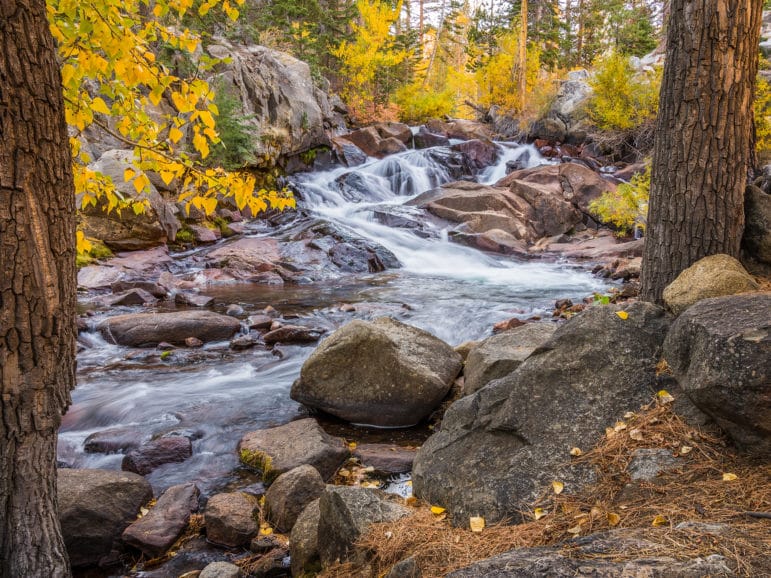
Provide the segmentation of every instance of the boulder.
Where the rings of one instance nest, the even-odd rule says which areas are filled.
[[[143,305],[151,305],[157,303],[158,299],[150,293],[140,288],[134,288],[126,291],[105,297],[103,300],[104,305],[109,307]]]
[[[203,568],[197,578],[239,578],[241,574],[240,568],[236,565],[228,562],[221,561],[210,563]]]
[[[493,136],[490,126],[484,123],[463,119],[456,119],[449,121],[443,121],[436,119],[432,119],[425,124],[426,128],[432,133],[442,135],[452,139],[470,140],[474,139],[491,140]]]
[[[585,140],[589,126],[586,105],[593,92],[585,77],[574,73],[582,71],[574,71],[568,79],[561,84],[557,94],[543,118],[535,122],[529,132],[529,138],[534,139],[542,139],[579,144]]]
[[[304,364],[299,378],[292,386],[290,397],[296,401],[354,423],[391,427],[402,427],[414,425],[429,414],[447,394],[453,381],[461,369],[461,358],[451,347],[429,333],[390,318],[383,317],[371,322],[354,320],[325,339]]]
[[[163,464],[183,462],[192,455],[192,444],[189,438],[181,436],[162,438],[148,442],[128,452],[123,459],[121,466],[123,470],[133,472],[145,476]]]
[[[137,448],[143,443],[149,439],[148,433],[136,427],[127,426],[107,429],[90,434],[84,441],[84,451],[87,453],[118,453]]]
[[[421,126],[418,132],[414,136],[414,144],[416,149],[422,149],[440,146],[449,146],[450,142],[448,138],[442,135],[433,133],[429,131],[423,126]]]
[[[73,567],[96,565],[103,557],[108,555],[119,542],[122,532],[135,520],[140,508],[153,498],[151,485],[141,476],[126,472],[102,470],[72,469],[59,469],[58,474],[58,495],[59,515],[66,548]]]
[[[493,578],[515,577],[522,578],[539,578],[546,576],[557,578],[570,578],[578,576],[597,578],[637,577],[690,578],[713,576],[735,576],[727,560],[720,555],[711,555],[704,558],[674,558],[657,552],[671,552],[673,548],[662,543],[653,542],[639,530],[619,529],[578,538],[551,547],[521,548],[477,562],[467,567],[450,573],[446,578],[476,578],[482,576]]]
[[[394,122],[381,122],[373,125],[382,139],[394,138],[406,145],[410,145],[412,138],[412,132],[410,127],[404,123]]]
[[[166,552],[176,541],[187,526],[192,513],[198,510],[198,504],[199,490],[194,483],[171,486],[165,491],[148,513],[134,522],[123,532],[122,537],[124,542],[140,550],[149,558],[155,558]]]
[[[279,343],[290,344],[299,344],[312,343],[318,341],[325,332],[324,328],[317,328],[292,325],[286,325],[266,333],[262,336],[266,344],[271,345]]]
[[[107,211],[107,200],[99,200],[95,206],[89,205],[81,210],[83,231],[86,236],[100,239],[109,248],[116,251],[131,251],[145,249],[163,244],[175,238],[180,225],[176,215],[177,211],[173,204],[164,200],[156,188],[150,183],[147,195],[149,206],[143,213],[137,215],[130,209]],[[143,173],[134,166],[132,150],[108,150],[88,168],[111,178],[118,192],[127,197],[133,198],[137,195],[132,181]],[[124,179],[127,169],[131,169],[137,175],[129,182]]]
[[[495,187],[510,187],[516,180],[539,188],[545,193],[550,193],[558,195],[572,204],[585,215],[589,215],[589,204],[605,192],[615,190],[616,185],[602,177],[597,173],[581,164],[573,163],[563,163],[555,165],[542,165],[513,172],[496,183]]]
[[[664,289],[663,300],[669,310],[678,315],[700,300],[708,298],[735,294],[755,290],[759,287],[753,278],[736,259],[727,255],[719,254],[706,257],[698,261],[680,273],[675,280]]]
[[[422,578],[422,574],[420,570],[419,565],[415,557],[411,556],[395,564],[389,571],[385,578]]]
[[[216,58],[227,58],[227,62],[211,82],[238,98],[241,104],[238,115],[253,134],[251,156],[266,164],[322,146],[330,145],[326,131],[344,126],[344,120],[335,110],[329,96],[317,87],[313,80],[309,65],[285,53],[263,46],[240,46],[229,43],[219,36],[215,45],[211,44],[206,48],[210,55]]]
[[[324,480],[330,479],[339,467],[349,456],[349,449],[342,439],[333,437],[326,433],[313,418],[309,418],[291,422],[283,426],[250,432],[244,435],[240,441],[238,448],[241,461],[246,464],[261,471],[264,480],[271,481],[281,474],[305,464],[311,465],[317,469]]]
[[[153,347],[162,342],[166,342],[176,345],[184,345],[186,337],[195,337],[204,342],[226,340],[233,336],[241,327],[238,319],[208,311],[181,311],[165,313],[142,313],[121,315],[105,319],[97,328],[107,341],[121,345],[137,347]]]
[[[306,572],[319,572],[318,531],[320,516],[319,498],[308,504],[297,519],[291,531],[290,540],[291,571],[293,576],[299,576]]]
[[[376,475],[386,476],[410,472],[415,458],[416,450],[388,444],[359,444],[353,452],[353,456],[359,459],[360,463],[364,466],[373,468]]]
[[[750,293],[702,300],[691,307],[676,320],[664,343],[664,356],[683,390],[696,406],[711,417],[745,450],[765,456],[771,455],[771,293]]]
[[[742,241],[744,250],[756,260],[771,265],[771,195],[754,186],[748,186],[745,197],[745,227]]]
[[[555,323],[530,323],[495,335],[484,340],[470,351],[464,367],[464,383],[463,394],[468,395],[480,389],[493,380],[503,377],[513,372],[535,349],[539,347],[551,337],[557,328]]]
[[[670,323],[662,308],[639,301],[625,308],[626,315],[618,316],[619,308],[614,306],[593,306],[559,327],[550,340],[538,348],[512,373],[453,403],[444,415],[441,430],[430,437],[418,451],[413,468],[413,491],[417,497],[448,509],[454,524],[467,524],[469,516],[483,516],[489,522],[521,519],[521,513],[554,479],[563,481],[567,492],[576,492],[594,480],[594,469],[587,463],[571,463],[569,452],[572,447],[590,448],[617,419],[649,400],[655,390],[655,367],[660,357],[661,345]]]
[[[284,534],[290,532],[298,517],[309,503],[319,498],[323,492],[325,487],[324,481],[318,471],[312,465],[302,465],[279,476],[271,485],[265,495],[266,516],[277,529]]]
[[[405,144],[400,140],[391,136],[382,136],[377,127],[372,126],[360,129],[342,136],[342,138],[352,143],[364,152],[368,157],[383,158],[386,156],[407,150]]]
[[[451,150],[461,153],[465,159],[468,166],[472,172],[489,166],[495,163],[498,157],[498,148],[492,141],[488,140],[475,139],[466,141],[450,146]]]
[[[245,545],[256,535],[259,529],[256,517],[258,506],[256,499],[245,492],[218,493],[209,499],[205,508],[204,517],[207,538],[210,542],[220,545],[233,548]]]
[[[363,164],[367,161],[367,154],[351,141],[342,137],[332,137],[332,143],[333,149],[340,163],[348,167],[354,167]]]
[[[401,504],[399,499],[380,491],[354,486],[327,486],[319,501],[318,550],[322,565],[327,566],[339,561],[345,561],[353,551],[356,540],[374,523],[394,521],[410,514],[411,509]]]

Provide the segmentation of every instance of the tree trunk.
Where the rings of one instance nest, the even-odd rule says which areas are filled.
[[[672,0],[668,27],[667,50],[655,138],[650,202],[643,262],[641,298],[660,303],[663,290],[681,271],[705,256],[722,253],[738,257],[744,222],[743,200],[751,159],[751,136],[753,128],[753,95],[758,63],[758,46],[763,0]]]
[[[521,26],[519,38],[519,100],[520,111],[524,111],[525,107],[527,82],[527,48],[528,26],[528,4],[527,0],[521,0],[521,10],[520,14],[521,22]]]
[[[70,149],[65,122],[60,73],[47,20],[45,0],[0,0],[0,393],[2,397],[0,416],[0,577],[7,578],[67,577],[70,572],[57,514],[56,472],[56,436],[62,413],[70,402],[69,394],[74,384],[75,324],[75,211]]]

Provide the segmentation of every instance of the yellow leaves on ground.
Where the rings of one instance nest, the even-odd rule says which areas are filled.
[[[723,481],[728,481],[726,482],[734,481],[738,479],[737,475],[733,473],[723,473],[722,478]]]
[[[564,483],[559,481],[553,481],[551,485],[552,485],[553,492],[558,495],[562,493],[564,489]]]
[[[609,525],[612,526],[616,526],[620,523],[621,519],[619,515],[615,513],[609,512],[607,514],[607,520]]]
[[[683,445],[685,446],[681,446],[679,451],[680,455],[686,455],[690,453],[693,449],[693,447]]]
[[[273,534],[273,530],[269,524],[266,522],[264,522],[260,524],[260,528],[259,533],[264,536],[268,536]]]
[[[620,319],[624,320],[628,319],[629,315],[626,311],[617,311],[616,314]]]
[[[485,527],[485,521],[483,517],[470,517],[469,522],[470,530],[477,533],[482,532]]]
[[[543,508],[535,508],[533,512],[533,516],[536,521],[539,520],[544,517],[548,514]]]
[[[664,390],[659,390],[657,394],[658,401],[663,404],[667,404],[673,402],[674,398],[668,391]]]
[[[576,457],[581,456],[583,453],[581,449],[577,447],[572,447],[569,453],[571,456]]]
[[[653,519],[651,524],[653,525],[651,526],[658,527],[663,526],[668,524],[668,518],[662,515],[656,515]]]
[[[444,508],[437,506],[431,506],[430,510],[433,514],[437,515],[441,515],[442,514],[446,511],[445,508]]]

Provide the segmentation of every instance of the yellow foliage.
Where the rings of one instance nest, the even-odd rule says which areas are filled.
[[[754,104],[756,139],[756,150],[762,159],[766,159],[771,156],[771,84],[761,76],[758,76],[756,86],[755,100]]]
[[[589,204],[589,211],[604,223],[609,223],[620,229],[621,233],[631,233],[636,226],[644,230],[647,216],[650,187],[650,166],[647,166],[645,172],[634,175],[629,183],[620,184],[615,191],[608,191]]]
[[[357,0],[356,4],[360,22],[352,24],[353,42],[344,41],[332,53],[341,60],[341,75],[346,78],[347,82],[342,92],[354,118],[361,121],[367,121],[378,112],[389,113],[389,95],[388,72],[401,64],[410,56],[410,52],[395,47],[391,30],[401,11],[401,0],[393,7],[387,2],[380,0]]]
[[[597,127],[603,130],[631,130],[656,116],[658,109],[658,100],[661,81],[661,69],[651,73],[642,73],[636,74],[630,63],[630,58],[614,52],[600,58],[595,64],[595,74],[589,82],[594,91],[588,106],[590,117]]]
[[[409,123],[421,123],[433,118],[438,118],[452,113],[455,106],[455,100],[452,90],[448,88],[440,92],[427,90],[421,82],[415,82],[404,86],[397,90],[394,96],[394,100],[399,107],[401,121]]]
[[[193,0],[155,0],[152,11],[154,18],[144,17],[147,0],[48,0],[47,9],[51,32],[56,40],[60,59],[66,122],[80,133],[93,124],[134,149],[136,171],[125,177],[133,183],[136,194],[129,197],[120,194],[110,179],[87,168],[90,158],[80,147],[78,136],[71,138],[76,193],[81,194],[81,206],[96,206],[97,200],[105,198],[107,210],[128,207],[140,214],[148,202],[149,180],[145,173],[151,171],[159,172],[166,183],[178,178],[191,202],[210,213],[215,209],[218,195],[233,196],[240,209],[249,206],[253,209],[292,206],[294,202],[287,194],[255,191],[254,178],[247,174],[201,169],[199,159],[207,158],[211,145],[220,142],[215,120],[218,113],[210,86],[198,76],[185,79],[173,74],[155,58],[152,48],[159,43],[191,55],[199,49],[200,39],[194,32],[178,27],[179,20],[193,5]],[[201,15],[217,7],[230,19],[238,18],[238,9],[227,0],[205,0],[198,9]],[[201,71],[212,66],[218,61],[199,54],[195,58]],[[175,109],[173,113],[164,113],[158,108],[164,95],[168,95]],[[191,134],[193,152],[186,150],[183,139],[186,130]]]

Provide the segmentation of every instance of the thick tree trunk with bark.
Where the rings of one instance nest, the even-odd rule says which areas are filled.
[[[74,381],[75,328],[75,214],[70,150],[64,116],[60,74],[48,25],[44,0],[0,0],[0,397],[0,577],[5,578],[62,577],[71,575],[58,521],[56,485],[56,436],[62,413],[68,405]]]
[[[659,303],[664,288],[683,270],[705,256],[722,253],[738,257],[744,222],[743,199],[752,157],[753,95],[758,62],[758,45],[763,0],[672,0],[668,26],[667,51],[655,140],[650,201],[643,263],[641,297]]]

